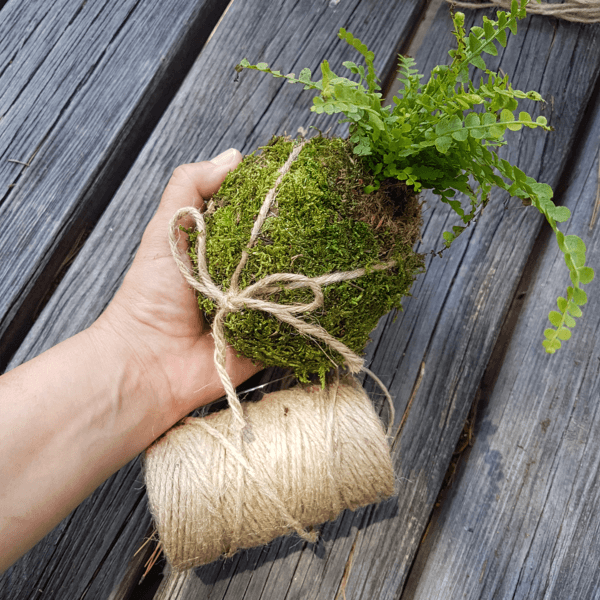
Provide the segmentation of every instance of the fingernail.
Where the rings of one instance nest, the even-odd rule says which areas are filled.
[[[213,158],[209,161],[212,163],[219,166],[228,164],[232,162],[236,156],[238,152],[233,148],[231,148]]]

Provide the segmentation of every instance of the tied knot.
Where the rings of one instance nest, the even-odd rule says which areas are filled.
[[[244,307],[243,301],[241,300],[239,295],[231,294],[232,293],[227,293],[222,296],[222,300],[218,303],[220,307],[230,312],[236,312],[240,310]]]
[[[215,341],[215,349],[214,360],[231,408],[233,417],[242,429],[244,423],[241,407],[234,388],[225,368],[226,341],[224,331],[225,319],[227,314],[247,309],[265,312],[296,329],[300,333],[314,339],[320,339],[343,357],[346,365],[351,372],[356,373],[361,370],[363,363],[362,359],[341,342],[332,336],[321,326],[301,320],[297,315],[310,312],[322,306],[324,301],[322,285],[329,283],[359,276],[347,277],[345,273],[334,274],[340,277],[331,279],[331,275],[314,278],[292,273],[280,273],[269,275],[242,289],[238,287],[239,276],[248,258],[248,254],[245,250],[231,280],[229,289],[225,291],[213,281],[208,270],[205,253],[206,241],[206,228],[203,214],[193,206],[179,209],[171,220],[170,235],[171,249],[175,260],[183,276],[190,286],[206,297],[216,303],[217,309],[212,325],[212,334]],[[182,253],[178,247],[178,222],[187,217],[193,218],[198,235],[196,244],[197,260],[197,272],[195,275],[183,258]],[[265,299],[284,290],[291,290],[309,287],[315,299],[308,303],[282,304]]]
[[[246,308],[264,311],[276,315],[285,313],[289,316],[312,311],[317,308],[323,306],[324,298],[321,285],[316,281],[303,275],[288,273],[280,273],[265,277],[257,282],[241,290],[229,288],[225,293],[215,285],[213,291],[218,290],[218,294],[207,296],[216,303],[219,308],[228,312],[236,312]],[[307,286],[313,293],[314,299],[311,303],[281,304],[264,299],[285,289],[294,289]],[[209,274],[205,272],[204,277],[210,278]],[[290,288],[287,284],[294,283]]]

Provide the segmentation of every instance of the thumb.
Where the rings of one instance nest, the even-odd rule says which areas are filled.
[[[211,160],[197,163],[184,164],[176,168],[162,196],[158,209],[146,228],[141,247],[145,251],[161,256],[170,255],[170,251],[167,234],[168,226],[173,216],[180,208],[191,206],[202,209],[205,200],[216,193],[225,179],[228,172],[236,168],[243,158],[240,152],[232,148],[219,155]],[[191,219],[187,224],[185,220],[180,223],[185,226],[191,226]]]
[[[208,161],[182,165],[176,168],[163,194],[158,212],[167,213],[169,219],[178,209],[188,206],[193,206],[197,208],[202,208],[204,201],[217,192],[229,171],[235,169],[242,159],[240,152],[232,148]]]

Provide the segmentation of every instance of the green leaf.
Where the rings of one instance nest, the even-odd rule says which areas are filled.
[[[498,55],[498,51],[493,41],[490,42],[484,46],[483,51],[493,56],[497,56]]]
[[[560,313],[556,311],[551,311],[548,316],[549,319],[552,324],[556,327],[561,327],[563,323],[563,315]]]
[[[580,306],[585,305],[587,302],[587,295],[585,291],[583,289],[579,288],[574,288],[573,291],[573,302]]]
[[[508,128],[513,131],[517,131],[522,128],[522,124],[516,122],[512,111],[506,108],[501,111],[500,122],[505,123]]]
[[[485,34],[485,38],[488,40],[494,37],[495,33],[496,33],[493,25],[491,21],[485,16],[483,18],[483,26]]]
[[[555,206],[555,207],[548,209],[547,213],[557,222],[564,222],[570,218],[571,214],[568,208],[561,206]]]
[[[532,184],[532,188],[535,194],[540,198],[551,199],[553,196],[553,192],[552,188],[548,184],[540,183],[535,183],[537,184]]]
[[[565,323],[567,326],[572,328],[575,327],[576,323],[574,319],[567,313],[565,313],[564,317]]]
[[[453,139],[449,136],[442,136],[435,139],[435,145],[438,151],[443,154],[446,154],[450,147]]]
[[[483,59],[482,59],[480,55],[474,55],[470,60],[470,64],[471,64],[480,69],[484,71],[487,71],[487,67]]]
[[[527,177],[524,172],[517,167],[515,166],[513,169],[514,175],[514,179],[518,184],[523,185],[526,181]]]
[[[542,96],[537,92],[533,91],[530,91],[526,93],[526,98],[535,101],[540,101],[542,100]]]
[[[468,93],[470,94],[465,94],[464,96],[469,103],[473,104],[480,104],[484,102],[484,100],[480,95],[473,93]]]
[[[571,337],[571,332],[568,328],[564,327],[561,327],[557,332],[557,337],[561,340],[565,341],[570,339]]]
[[[547,124],[547,119],[543,116],[538,116],[536,119],[536,123],[541,126],[546,126]]]
[[[560,296],[557,300],[557,304],[560,312],[563,313],[567,310],[568,302],[565,298],[561,297]]]
[[[493,139],[500,139],[504,135],[505,129],[503,125],[501,124],[497,124],[499,125],[494,125],[489,127],[488,132],[489,137]]]
[[[555,339],[551,340],[544,340],[542,343],[543,345],[546,349],[547,353],[554,354],[559,348],[560,350],[561,345],[560,341],[558,339]]]
[[[569,252],[580,252],[585,254],[586,250],[585,243],[578,236],[574,235],[568,235],[564,237],[564,242]]]
[[[379,116],[373,111],[369,111],[369,120],[372,125],[377,129],[380,131],[384,131],[385,130],[385,126],[383,122]]]
[[[578,318],[582,316],[582,312],[580,308],[573,302],[568,303],[568,310],[571,314],[574,317]]]
[[[455,236],[452,235],[452,233],[446,231],[442,234],[447,246],[451,246],[449,245],[454,241],[455,237]]]
[[[498,33],[497,38],[496,38],[502,46],[502,47],[506,47],[507,43],[507,37],[505,29],[501,29]]]
[[[531,116],[526,112],[523,111],[519,113],[519,121],[523,121],[527,124],[527,123],[531,123],[531,125],[527,125],[529,127],[534,127]]]
[[[482,43],[476,36],[473,31],[472,29],[471,31],[468,38],[469,50],[473,53],[477,53],[482,45]]]
[[[312,83],[311,78],[312,74],[310,69],[306,68],[304,68],[300,73],[298,78],[300,82],[307,84],[308,84]]]
[[[509,98],[506,103],[506,108],[511,111],[515,111],[518,107],[518,101],[513,97]]]
[[[457,130],[452,133],[452,136],[455,140],[460,141],[464,141],[468,138],[469,132],[467,129],[462,128],[458,130]]]
[[[462,127],[462,123],[460,119],[457,115],[453,115],[453,116],[449,118],[447,117],[438,122],[435,129],[436,135],[440,136],[444,136],[456,129]]]
[[[468,127],[479,127],[480,125],[480,119],[479,114],[472,112],[466,116],[465,121],[465,126]]]
[[[487,112],[482,114],[481,121],[482,125],[487,126],[493,125],[496,124],[496,118],[494,114]]]
[[[486,132],[485,128],[481,127],[480,117],[478,113],[471,112],[473,113],[469,113],[465,119],[465,126],[469,131],[469,135],[473,138],[478,140],[483,138],[485,136]]]
[[[457,130],[462,128],[462,119],[457,115],[453,115],[450,119],[449,123],[450,131],[452,131]]]
[[[573,293],[573,302],[579,306],[582,306],[587,303],[587,294],[579,287],[574,288],[570,287],[566,290]]]
[[[588,284],[593,280],[594,276],[594,270],[590,267],[582,267],[577,270],[581,284]]]
[[[512,166],[509,162],[504,159],[501,159],[500,162],[501,172],[507,177],[513,180],[515,179],[514,176],[514,170]]]
[[[471,137],[478,140],[483,138],[484,137],[485,137],[486,132],[484,128],[475,128],[469,130],[469,133]]]

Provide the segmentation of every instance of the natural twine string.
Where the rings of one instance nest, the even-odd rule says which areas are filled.
[[[548,16],[552,16],[573,22],[584,23],[593,23],[600,22],[600,0],[568,0],[561,4],[555,4],[532,2],[528,3],[526,10],[528,14],[538,14]],[[456,7],[471,9],[477,9],[494,7],[498,7],[510,10],[511,4],[511,0],[494,0],[491,2],[466,2],[450,0],[445,0],[450,4]]]
[[[236,433],[230,429],[230,408],[204,418],[190,418],[161,438],[146,453],[144,466],[149,502],[165,555],[175,572],[209,563],[223,555],[232,555],[238,550],[268,543],[279,536],[298,531],[309,541],[316,541],[316,533],[306,529],[335,518],[343,509],[353,509],[385,499],[394,493],[394,477],[387,438],[370,400],[360,385],[350,376],[323,389],[319,386],[299,387],[266,395],[260,402],[243,404],[246,427],[242,448],[236,448]],[[237,481],[238,466],[247,474],[241,489]],[[241,498],[243,509],[241,516],[236,510]]]
[[[385,434],[365,392],[351,378],[345,383],[309,390],[299,387],[278,394],[270,413],[263,400],[257,405],[241,404],[225,367],[226,347],[224,328],[226,314],[248,308],[267,312],[311,338],[323,341],[342,356],[350,373],[367,372],[383,390],[390,407],[388,437],[394,420],[393,400],[382,382],[364,366],[362,359],[320,326],[307,323],[296,316],[323,305],[322,285],[354,279],[370,272],[391,269],[396,263],[392,261],[369,267],[310,278],[300,274],[284,273],[270,275],[243,289],[239,289],[239,278],[263,224],[276,199],[278,187],[306,142],[294,147],[262,205],[227,292],[215,284],[209,274],[206,261],[206,228],[203,214],[193,207],[182,208],[172,217],[168,234],[173,257],[188,284],[218,306],[211,328],[215,343],[214,361],[230,407],[210,419],[187,419],[184,425],[172,429],[148,449],[145,460],[146,483],[151,508],[166,556],[176,571],[209,562],[224,553],[233,554],[237,549],[257,546],[294,529],[305,540],[315,541],[317,536],[306,528],[334,518],[341,510],[366,505],[393,494],[393,470]],[[198,232],[196,245],[197,273],[192,272],[178,245],[179,221],[191,216]],[[315,300],[306,304],[281,305],[264,299],[283,289],[311,288]]]

